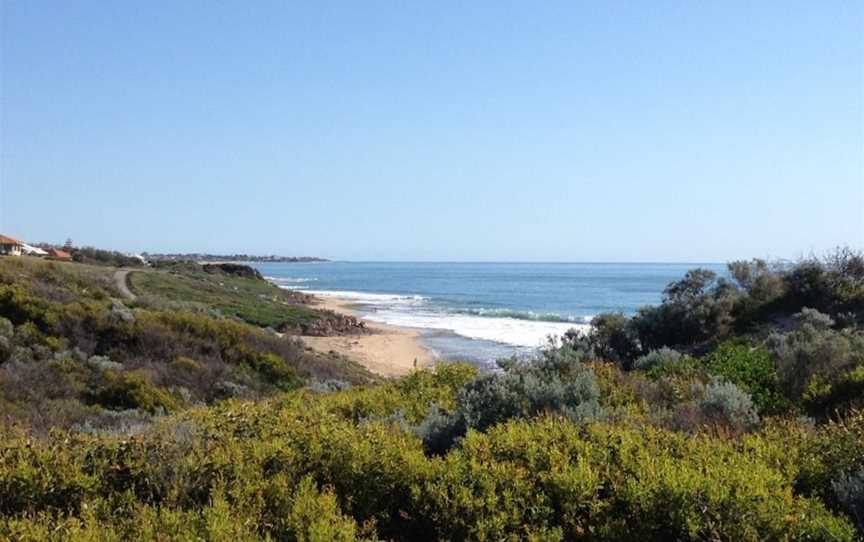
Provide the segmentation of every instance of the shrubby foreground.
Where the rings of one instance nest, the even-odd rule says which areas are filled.
[[[787,418],[770,420],[754,432],[737,435],[703,432],[689,434],[647,423],[645,405],[625,392],[605,397],[597,420],[573,421],[572,416],[551,412],[528,418],[517,413],[482,432],[469,428],[458,444],[442,455],[425,454],[422,440],[415,435],[432,405],[448,411],[458,410],[459,389],[476,380],[473,368],[456,364],[373,387],[326,393],[299,391],[259,403],[228,401],[163,420],[142,433],[127,438],[55,432],[49,440],[35,440],[15,431],[5,433],[0,474],[0,534],[14,539],[97,540],[159,539],[204,540],[466,540],[854,540],[853,520],[842,512],[832,473],[860,467],[864,451],[864,415],[814,428]],[[615,387],[616,371],[598,369],[599,388]]]

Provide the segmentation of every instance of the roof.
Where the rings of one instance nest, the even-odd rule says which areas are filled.
[[[58,249],[52,248],[48,250],[49,255],[55,258],[67,259],[71,259],[71,254],[67,252]]]
[[[0,245],[21,245],[24,244],[20,241],[16,239],[0,234]]]
[[[48,252],[38,247],[32,246],[22,242],[22,246],[25,252],[32,254],[43,256],[48,254]]]

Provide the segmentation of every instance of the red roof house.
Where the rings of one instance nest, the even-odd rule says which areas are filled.
[[[13,238],[2,235],[0,235],[0,255],[9,255],[20,256],[23,251],[23,243],[20,241]]]

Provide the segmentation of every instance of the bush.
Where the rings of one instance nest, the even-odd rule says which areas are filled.
[[[836,377],[864,364],[864,336],[850,330],[836,331],[831,328],[834,322],[829,316],[812,309],[806,308],[796,315],[798,329],[785,333],[773,333],[767,340],[767,347],[774,357],[784,392],[789,399],[795,401],[799,400],[812,380],[817,377],[831,383]]]
[[[844,475],[833,481],[831,485],[835,498],[840,504],[846,512],[855,522],[859,531],[864,533],[864,467],[856,472],[854,472]]]
[[[89,402],[114,410],[139,409],[152,413],[160,411],[164,412],[174,410],[178,405],[177,401],[164,390],[153,385],[144,374],[136,372],[123,372],[110,371],[103,373],[104,382],[88,395]]]
[[[274,518],[278,522],[284,522],[284,525],[278,526],[273,533],[279,539],[289,539],[298,542],[350,542],[356,540],[357,525],[352,518],[342,514],[332,488],[325,488],[324,492],[319,492],[312,478],[306,477],[298,485],[284,516]]]
[[[435,530],[427,538],[451,540],[657,540],[852,540],[855,536],[849,523],[825,510],[818,500],[793,495],[789,478],[756,453],[744,453],[732,443],[703,437],[686,437],[648,427],[638,430],[598,424],[576,426],[560,418],[544,417],[531,421],[513,421],[495,426],[486,434],[470,431],[459,449],[450,452],[418,492],[421,514],[431,520]]]
[[[93,247],[76,247],[71,250],[72,259],[77,262],[101,265],[108,265],[118,267],[139,267],[145,265],[142,260],[136,257],[128,256],[120,252],[100,249]]]
[[[592,319],[590,331],[585,332],[574,330],[569,331],[564,335],[562,347],[575,351],[579,351],[587,357],[614,362],[625,368],[629,368],[632,361],[639,351],[637,338],[632,328],[630,319],[621,313],[600,313]]]
[[[743,430],[752,428],[758,423],[759,419],[756,409],[749,394],[739,388],[733,383],[716,380],[704,387],[704,396],[700,403],[700,407],[711,418],[721,419],[730,426]]]
[[[650,351],[649,353],[637,359],[634,365],[634,368],[645,371],[649,371],[656,368],[675,365],[681,362],[682,356],[678,351],[665,347],[659,349]]]
[[[657,349],[666,346],[687,346],[726,335],[730,332],[733,321],[732,309],[740,294],[735,286],[722,278],[717,278],[714,272],[704,269],[695,269],[688,272],[682,280],[669,284],[665,290],[662,304],[656,307],[641,308],[632,322],[643,350]]]
[[[779,379],[770,353],[764,347],[752,347],[746,344],[728,341],[721,344],[706,357],[704,361],[710,373],[740,387],[752,396],[753,401],[760,411],[766,413],[778,413],[788,408],[789,404],[780,391]]]
[[[435,402],[454,408],[454,395],[472,374],[465,366],[449,366],[374,386],[321,394],[300,390],[257,403],[234,400],[164,418],[133,437],[75,435],[59,431],[42,440],[9,430],[0,434],[0,538],[75,540],[310,540],[366,538],[400,541],[467,540],[819,540],[850,541],[855,537],[848,520],[825,509],[824,502],[844,514],[847,500],[838,480],[861,469],[863,438],[854,419],[812,436],[795,424],[738,438],[718,438],[707,433],[690,436],[629,421],[573,423],[558,412],[498,423],[484,431],[469,430],[459,446],[441,457],[426,457],[418,439],[395,424],[358,417],[361,412],[385,416],[404,411],[408,420]],[[585,370],[572,359],[554,358],[550,365],[539,359],[533,367],[568,379]]]
[[[784,276],[786,284],[786,294],[780,302],[786,310],[793,312],[801,310],[805,307],[810,307],[835,317],[843,313],[864,315],[864,254],[845,248],[838,248],[823,259],[811,258],[801,261]]]
[[[472,429],[482,431],[496,424],[515,418],[528,418],[543,413],[560,413],[576,423],[597,418],[603,413],[599,403],[599,390],[593,373],[581,363],[582,354],[568,349],[554,348],[544,352],[540,358],[532,362],[523,362],[513,359],[499,362],[503,372],[482,375],[467,384],[457,393],[455,410],[448,416],[444,416],[437,407],[431,410],[417,432],[424,436],[424,442],[430,451],[439,452],[450,447],[467,431]]]
[[[852,370],[830,378],[826,378],[818,375],[811,380],[803,394],[803,405],[811,414],[819,416],[844,414],[852,410],[864,408],[864,364]]]

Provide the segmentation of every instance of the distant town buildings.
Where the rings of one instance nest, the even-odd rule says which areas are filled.
[[[300,257],[271,255],[261,256],[242,254],[224,255],[201,253],[146,253],[145,251],[144,256],[148,261],[185,261],[208,262],[281,262],[296,263],[325,262],[330,261],[324,258],[303,256]]]
[[[45,248],[28,244],[22,241],[0,234],[0,256],[19,256],[26,255],[61,260],[71,260],[72,256],[69,252],[52,247],[43,245]]]

